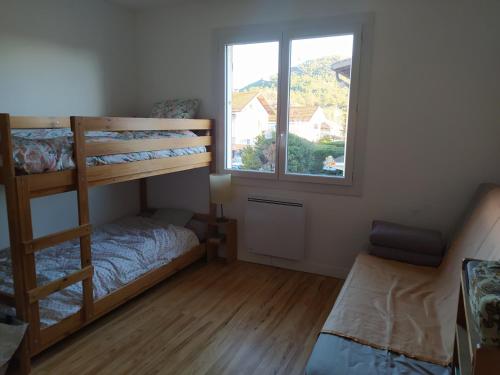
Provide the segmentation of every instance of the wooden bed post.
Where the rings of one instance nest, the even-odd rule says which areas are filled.
[[[77,181],[76,185],[77,191],[79,226],[86,226],[90,224],[89,205],[87,175],[86,157],[85,148],[85,129],[78,122],[76,117],[70,117],[71,128],[74,135],[74,158],[76,167]],[[85,320],[88,321],[92,317],[94,310],[92,275],[82,280],[83,298],[83,311]],[[87,234],[80,237],[80,246],[81,268],[92,267],[91,252],[91,235]]]
[[[148,209],[148,202],[147,183],[147,178],[143,178],[139,180],[140,186],[139,185],[140,193],[140,211],[145,213]]]
[[[217,164],[216,141],[216,137],[215,124],[213,120],[211,120],[212,126],[210,131],[207,131],[207,135],[211,135],[211,139],[210,150],[212,156],[209,168],[210,173],[217,173]],[[209,197],[209,211],[211,219],[214,221],[216,220],[217,212],[217,205],[211,203],[210,196]]]
[[[7,114],[0,114],[0,134],[1,138],[0,145],[3,163],[2,170],[5,191],[9,228],[12,267],[14,290],[15,305],[17,318],[25,322],[29,322],[29,305],[26,298],[27,292],[24,280],[23,247],[20,239],[21,225],[17,202],[18,202],[15,171],[12,150],[12,146],[10,122],[10,116]],[[29,374],[31,367],[30,360],[28,335],[26,335],[16,353],[17,369],[20,374]]]
[[[30,350],[34,352],[40,343],[40,330],[39,301],[29,301],[28,291],[37,288],[36,274],[35,253],[26,251],[26,245],[32,242],[33,238],[32,221],[31,212],[29,179],[24,176],[16,176],[17,201],[19,217],[19,235],[20,239],[19,244],[23,260],[24,274],[24,286],[26,290],[25,296],[28,314],[28,336],[30,344]]]
[[[211,135],[211,145],[210,143],[211,160],[209,166],[209,173],[216,173],[217,171],[216,139],[215,126],[213,119],[211,122],[211,129],[206,132],[206,135]],[[217,205],[212,203],[211,204],[210,192],[209,194],[209,212],[208,219],[206,225],[206,238],[208,239],[213,237],[217,230],[215,223],[217,214]],[[217,256],[217,246],[215,246],[209,241],[207,241],[206,247],[207,253],[207,261],[211,260],[215,256]]]

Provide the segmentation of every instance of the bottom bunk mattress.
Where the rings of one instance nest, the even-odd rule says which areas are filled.
[[[147,272],[167,264],[199,244],[197,236],[189,229],[163,223],[151,218],[134,216],[122,218],[112,223],[95,227],[92,236],[92,263],[94,268],[93,283],[94,300],[100,299],[136,279]],[[50,281],[63,277],[80,269],[80,253],[79,240],[72,240],[36,253],[37,286],[45,285]],[[50,326],[80,310],[82,301],[82,284],[79,282],[40,301],[40,321],[42,327]],[[0,291],[13,294],[13,287],[10,249],[2,249],[0,253]]]
[[[306,375],[396,375],[422,374],[429,375],[452,375],[452,368],[430,363],[410,358],[403,355],[386,350],[378,349],[352,341],[352,340],[329,334],[321,333],[318,338],[308,362],[306,369]]]

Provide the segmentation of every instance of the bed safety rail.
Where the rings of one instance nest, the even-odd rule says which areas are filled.
[[[90,187],[138,179],[163,174],[211,166],[215,143],[213,120],[204,119],[169,119],[147,118],[95,117],[34,117],[1,115],[0,119],[2,134],[9,133],[4,147],[2,140],[2,149],[12,150],[12,144],[7,144],[10,140],[10,129],[69,128],[75,126],[84,134],[90,131],[134,132],[143,131],[177,131],[190,130],[196,133],[197,137],[126,139],[128,140],[107,140],[103,142],[91,142],[82,135],[80,143],[84,144],[84,157],[105,156],[123,154],[205,146],[207,152],[164,158],[143,160],[114,164],[92,166],[87,168],[87,182]],[[28,175],[30,182],[30,198],[66,192],[76,189],[76,178],[75,170],[62,170],[64,171],[41,173]],[[5,174],[0,172],[0,183],[5,184]],[[15,176],[15,171],[8,171],[10,175]],[[75,149],[79,145],[75,141]]]
[[[66,128],[70,128],[71,126],[69,117],[43,117],[21,116],[10,116],[10,127],[14,129],[49,129]]]

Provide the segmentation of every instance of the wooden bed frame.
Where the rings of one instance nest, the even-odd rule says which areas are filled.
[[[123,287],[98,300],[94,300],[92,283],[93,269],[91,257],[91,226],[89,220],[88,193],[89,187],[139,179],[141,210],[147,210],[146,177],[204,167],[214,170],[214,128],[212,120],[131,118],[91,117],[28,117],[0,114],[0,146],[2,161],[0,168],[0,184],[5,185],[9,226],[14,289],[14,295],[0,293],[0,302],[16,308],[17,318],[29,323],[27,334],[17,354],[17,371],[22,374],[30,373],[30,358],[42,351],[202,257],[206,252],[206,244],[202,243],[168,264],[147,273]],[[73,154],[76,168],[72,170],[18,176],[14,167],[11,129],[25,129],[48,128],[71,128],[74,136]],[[77,190],[79,227],[33,239],[30,198]],[[35,252],[75,238],[80,238],[81,270],[39,287],[36,282]],[[40,327],[39,300],[78,282],[83,282],[82,310],[53,325],[45,328]],[[207,152],[191,155],[107,165],[86,167],[86,157],[189,147],[206,146]],[[96,143],[86,142],[85,131],[142,131],[146,130],[193,130],[199,137],[149,139],[117,140]],[[196,214],[194,219],[206,222],[208,226],[214,215],[214,206],[209,214]]]

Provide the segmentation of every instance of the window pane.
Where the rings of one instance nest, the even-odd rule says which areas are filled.
[[[290,103],[288,119],[287,158],[286,172],[290,174],[297,174],[344,177],[345,173],[345,152],[348,118],[350,83],[352,59],[353,35],[338,36],[293,40],[291,41],[290,70]]]
[[[274,172],[276,161],[276,135],[279,50],[279,42],[271,42],[267,43],[258,43],[226,46],[227,65],[226,90],[227,101],[226,106],[226,168],[231,169],[265,172]]]

